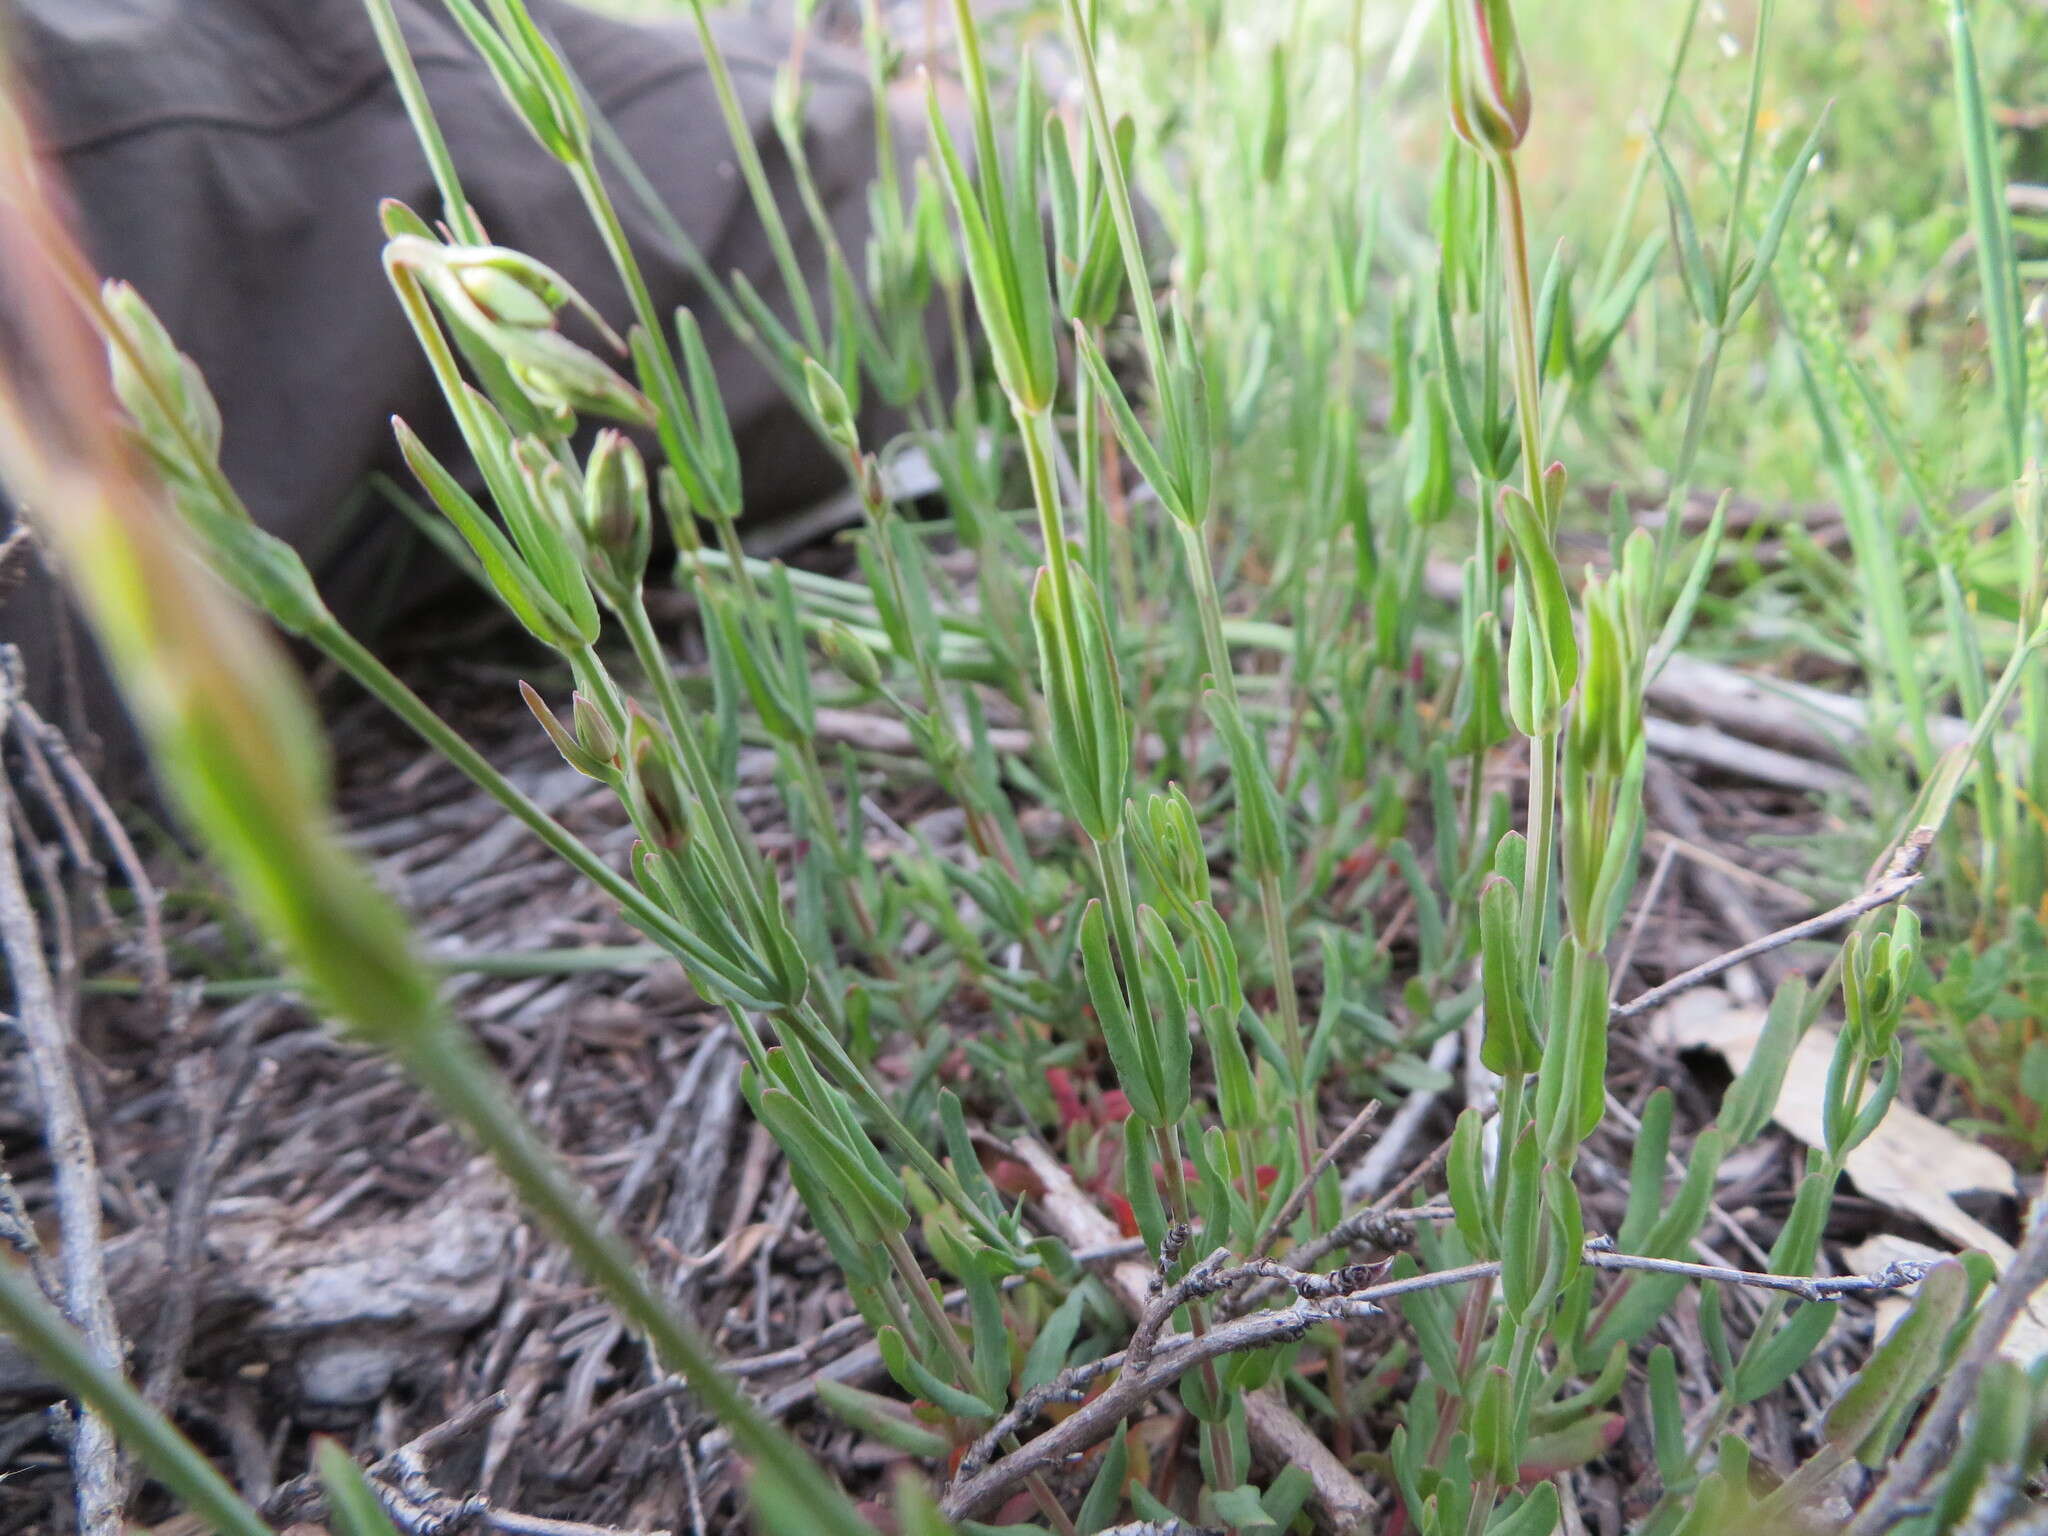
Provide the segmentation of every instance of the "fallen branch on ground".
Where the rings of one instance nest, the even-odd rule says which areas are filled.
[[[1378,1502],[1362,1483],[1299,1418],[1276,1391],[1269,1388],[1244,1396],[1247,1436],[1255,1453],[1274,1465],[1299,1465],[1312,1482],[1311,1510],[1322,1529],[1340,1532],[1359,1530],[1378,1513]],[[1045,1193],[1039,1205],[1048,1227],[1072,1248],[1096,1248],[1118,1237],[1116,1226],[1074,1181],[1071,1173],[1049,1149],[1027,1137],[1015,1143],[1012,1151],[1038,1179]],[[1142,1315],[1150,1299],[1151,1265],[1132,1262],[1111,1269],[1111,1286],[1134,1319]],[[985,1479],[996,1478],[1013,1458],[1007,1457],[981,1475]]]
[[[1936,831],[1930,827],[1920,827],[1906,839],[1878,879],[1857,895],[1829,910],[1739,946],[1690,969],[1612,1009],[1609,1018],[1616,1022],[1647,1014],[1676,996],[1751,960],[1804,939],[1817,937],[1904,897],[1925,879],[1921,868]]]
[[[63,1285],[62,1307],[83,1335],[98,1364],[119,1371],[124,1353],[108,1283],[101,1227],[101,1189],[93,1140],[71,1064],[71,1042],[48,967],[35,912],[18,867],[11,817],[14,796],[4,776],[0,774],[0,950],[6,957],[21,1032],[42,1117],[44,1139],[54,1168],[54,1197],[58,1224],[57,1265]],[[123,1502],[118,1452],[110,1429],[99,1413],[81,1408],[71,1446],[80,1529],[88,1536],[116,1536],[123,1527]],[[0,735],[12,717],[14,666],[0,658]]]
[[[980,1518],[1027,1475],[1041,1474],[1100,1443],[1154,1394],[1174,1385],[1188,1371],[1221,1356],[1298,1340],[1317,1326],[1379,1314],[1384,1303],[1405,1295],[1498,1277],[1502,1265],[1492,1261],[1383,1282],[1384,1266],[1362,1265],[1314,1276],[1263,1259],[1229,1267],[1219,1250],[1146,1304],[1129,1347],[1116,1354],[1072,1368],[1023,1398],[963,1457],[959,1479],[943,1500],[944,1511],[954,1519]],[[1894,1263],[1873,1275],[1837,1277],[1790,1276],[1612,1252],[1601,1239],[1582,1253],[1586,1266],[1605,1271],[1646,1271],[1786,1293],[1815,1302],[1851,1295],[1883,1294],[1918,1283],[1928,1266],[1912,1262]],[[1251,1314],[1213,1327],[1206,1333],[1156,1338],[1161,1320],[1186,1301],[1259,1281],[1276,1279],[1297,1289],[1297,1300],[1291,1307]],[[1079,1402],[1097,1379],[1114,1369],[1118,1379],[1053,1428],[991,1465],[988,1460],[1000,1438],[1014,1433],[1054,1402]]]

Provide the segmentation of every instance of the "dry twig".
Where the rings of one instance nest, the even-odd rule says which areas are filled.
[[[1253,1244],[1253,1251],[1258,1254],[1268,1251],[1276,1237],[1294,1221],[1324,1174],[1370,1125],[1380,1107],[1377,1099],[1367,1102],[1324,1148],[1307,1174],[1296,1187],[1282,1207],[1267,1219]]]
[[[119,817],[60,732],[38,714],[26,700],[17,696],[14,701],[15,721],[61,778],[72,797],[82,805],[105,841],[129,887],[141,928],[144,995],[160,1012],[169,1012],[170,970],[161,917],[161,895]]]
[[[101,1227],[101,1190],[96,1156],[86,1114],[72,1070],[70,1048],[36,918],[16,858],[11,816],[12,788],[0,774],[0,863],[0,945],[8,962],[17,1019],[43,1115],[45,1139],[54,1167],[55,1202],[61,1240],[57,1260],[66,1312],[81,1331],[95,1358],[108,1369],[120,1371],[123,1351],[106,1273]],[[117,1536],[123,1527],[120,1465],[112,1431],[96,1413],[81,1408],[71,1446],[80,1528],[90,1536]],[[0,663],[0,734],[12,718],[14,668]]]
[[[1263,1259],[1229,1267],[1221,1251],[1197,1264],[1179,1284],[1161,1293],[1144,1309],[1130,1345],[1119,1355],[1072,1369],[1021,1401],[962,1461],[961,1478],[943,1500],[946,1513],[955,1518],[977,1518],[1027,1475],[1044,1472],[1098,1443],[1149,1398],[1204,1362],[1232,1353],[1298,1339],[1319,1325],[1373,1315],[1398,1296],[1490,1279],[1501,1273],[1499,1262],[1476,1264],[1385,1282],[1383,1265],[1355,1265],[1326,1275],[1307,1274]],[[1846,1295],[1889,1292],[1918,1282],[1927,1266],[1897,1262],[1870,1276],[1828,1277],[1787,1276],[1616,1253],[1590,1244],[1582,1257],[1590,1268],[1613,1271],[1651,1271],[1792,1294],[1813,1302]],[[1214,1326],[1204,1335],[1184,1334],[1156,1340],[1160,1320],[1186,1301],[1269,1278],[1294,1287],[1298,1298],[1293,1307],[1255,1313]],[[991,1465],[986,1462],[1000,1436],[1010,1434],[1054,1401],[1074,1401],[1093,1380],[1114,1367],[1118,1379],[1059,1424]]]
[[[195,1057],[180,1061],[172,1071],[190,1128],[185,1167],[174,1194],[166,1225],[162,1302],[144,1383],[145,1395],[160,1408],[172,1410],[192,1337],[197,1308],[197,1279],[207,1215],[218,1179],[239,1148],[252,1111],[278,1073],[275,1061],[258,1060],[253,1049],[256,1032],[282,1005],[266,997],[240,1009],[226,1052],[203,1070]],[[166,1031],[172,1041],[185,1032],[180,1018]],[[180,1013],[189,1013],[197,998],[187,993]]]
[[[1921,867],[1934,836],[1934,828],[1922,826],[1907,837],[1879,878],[1859,893],[1831,909],[1741,945],[1692,968],[1614,1008],[1609,1018],[1621,1022],[1651,1012],[1673,998],[1761,955],[1828,932],[1902,898],[1925,879]]]
[[[1313,1482],[1313,1509],[1323,1529],[1346,1533],[1359,1529],[1378,1511],[1375,1498],[1271,1388],[1245,1396],[1247,1433],[1256,1452],[1277,1464],[1302,1466]],[[1028,1138],[1015,1143],[1014,1152],[1047,1191],[1041,1205],[1049,1227],[1073,1248],[1098,1247],[1116,1238],[1115,1226],[1074,1182],[1071,1173],[1048,1149]],[[1150,1266],[1129,1263],[1112,1269],[1112,1286],[1134,1317],[1142,1314],[1149,1298]],[[996,1477],[1013,1458],[1008,1457],[982,1474],[983,1479]],[[1191,1368],[1201,1362],[1191,1358],[1183,1368]]]

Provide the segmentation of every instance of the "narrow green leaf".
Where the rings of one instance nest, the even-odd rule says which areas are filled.
[[[1811,166],[1828,114],[1825,108],[1790,166],[1757,245],[1755,255],[1747,276],[1737,286],[1728,303],[1726,324],[1732,326],[1741,318],[1758,293],[1770,270],[1800,191]]]
[[[1825,1338],[1839,1312],[1839,1302],[1807,1303],[1794,1311],[1789,1319],[1765,1340],[1751,1339],[1728,1390],[1736,1404],[1751,1403],[1771,1392],[1804,1365]]]
[[[1652,144],[1664,183],[1672,228],[1681,258],[1681,269],[1687,291],[1701,320],[1710,327],[1718,328],[1722,323],[1725,312],[1718,283],[1701,241],[1688,194],[1659,137],[1652,135]]]
[[[937,1461],[945,1459],[953,1445],[947,1436],[908,1417],[900,1402],[821,1376],[817,1384],[818,1397],[825,1408],[860,1433],[890,1447],[922,1459]]]
[[[1653,1445],[1660,1476],[1666,1490],[1677,1491],[1683,1489],[1690,1474],[1690,1465],[1686,1453],[1685,1413],[1680,1393],[1675,1356],[1669,1346],[1660,1344],[1653,1349],[1648,1360],[1647,1379]]]
[[[1873,1466],[1879,1465],[1905,1421],[1909,1408],[1933,1382],[1947,1337],[1967,1306],[1969,1283],[1963,1266],[1951,1260],[1936,1265],[1921,1281],[1909,1312],[1885,1339],[1828,1413],[1821,1432],[1830,1445]]]
[[[878,1329],[877,1343],[889,1373],[899,1386],[957,1418],[972,1419],[992,1419],[1000,1415],[1000,1408],[943,1380],[915,1357],[900,1331],[892,1325]]]
[[[1080,946],[1090,999],[1119,1083],[1131,1102],[1134,1114],[1153,1125],[1168,1124],[1163,1066],[1157,1055],[1149,1019],[1142,1031],[1132,1017],[1110,950],[1106,919],[1100,900],[1091,900],[1084,910],[1080,927]]]
[[[326,1494],[334,1536],[398,1536],[397,1530],[356,1462],[337,1441],[323,1436],[315,1439],[315,1466],[321,1484]]]

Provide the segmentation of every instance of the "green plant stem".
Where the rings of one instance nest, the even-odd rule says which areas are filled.
[[[1185,567],[1194,596],[1204,649],[1203,654],[1214,687],[1234,706],[1238,701],[1238,693],[1223,626],[1221,605],[1205,530],[1202,525],[1175,519],[1185,558]]]
[[[1119,582],[1111,553],[1112,538],[1103,486],[1103,416],[1093,374],[1084,367],[1074,367],[1076,466],[1084,528],[1083,545],[1090,577],[1101,594],[1116,593],[1121,601],[1105,604],[1114,648],[1116,618],[1130,597]],[[1099,333],[1091,337],[1099,345]]]
[[[1123,848],[1121,830],[1108,841],[1094,845],[1095,861],[1110,914],[1110,926],[1122,964],[1133,1017],[1139,1028],[1152,1028],[1150,1007],[1144,980],[1135,910]],[[1154,1139],[1161,1161],[1162,1184],[1170,1219],[1178,1225],[1192,1228],[1193,1220],[1177,1127],[1170,1123],[1153,1126]],[[1220,1474],[1234,1464],[1226,1425],[1208,1425],[1212,1458]],[[1196,1300],[1188,1304],[1191,1330],[1198,1336],[1208,1331],[1207,1307]],[[1202,1380],[1213,1401],[1220,1401],[1220,1380],[1212,1362],[1204,1362]]]
[[[726,59],[710,25],[705,0],[689,0],[702,51],[735,156],[796,315],[804,344],[816,358],[828,356],[810,291],[739,100]]]
[[[1528,832],[1520,931],[1523,953],[1533,973],[1540,964],[1540,951],[1550,911],[1557,820],[1556,787],[1560,731],[1550,729],[1531,739],[1527,819]]]
[[[1153,1126],[1155,1144],[1160,1158],[1166,1204],[1171,1220],[1180,1227],[1192,1229],[1192,1206],[1188,1190],[1178,1128],[1171,1124]],[[1227,1422],[1205,1422],[1204,1431],[1219,1482],[1225,1488],[1237,1486],[1239,1476]],[[1210,1404],[1223,1402],[1220,1376],[1212,1359],[1201,1362],[1200,1378]],[[1190,1331],[1196,1339],[1205,1336],[1209,1330],[1207,1306],[1197,1299],[1187,1302]]]
[[[442,200],[444,218],[458,240],[477,246],[486,243],[486,236],[462,190],[459,174],[393,10],[392,0],[364,0],[372,28],[415,135],[427,159]]]
[[[1071,622],[1072,608],[1071,562],[1055,468],[1053,423],[1050,409],[1035,410],[1013,401],[1013,414],[1021,439],[1057,609],[1064,622]],[[1070,633],[1067,639],[1078,649],[1078,637]]]
[[[491,764],[355,638],[336,624],[310,632],[306,638],[448,761],[528,829],[553,852],[618,902],[633,922],[657,939],[680,941],[683,932],[667,912],[541,808]]]
[[[1549,527],[1557,509],[1549,508],[1543,499],[1541,429],[1542,403],[1537,347],[1534,332],[1533,291],[1523,200],[1514,156],[1502,154],[1494,163],[1495,184],[1498,190],[1501,242],[1506,258],[1514,382],[1526,493]]]
[[[1265,940],[1274,970],[1273,978],[1281,1024],[1281,1040],[1295,1084],[1291,1107],[1302,1178],[1310,1178],[1316,1159],[1315,1138],[1308,1108],[1314,1101],[1314,1086],[1306,1081],[1306,1052],[1290,949],[1285,930],[1285,902],[1277,875],[1267,874],[1257,883]],[[1310,1192],[1309,1212],[1315,1212],[1314,1193]]]
[[[1523,201],[1513,155],[1501,155],[1495,163],[1502,241],[1506,261],[1514,376],[1526,495],[1547,529],[1554,530],[1559,509],[1547,506],[1541,462],[1541,390],[1534,330],[1531,279]],[[1525,962],[1533,969],[1540,964],[1540,948],[1550,904],[1551,870],[1554,859],[1556,778],[1559,732],[1554,725],[1532,738],[1529,790],[1527,864],[1524,871],[1521,934]],[[1516,614],[1516,624],[1533,623],[1533,615]]]
[[[1306,1059],[1291,952],[1286,933],[1286,909],[1278,878],[1269,874],[1257,882],[1262,924],[1282,1028],[1282,1041],[1295,1085],[1292,1112],[1302,1173],[1305,1178],[1315,1162],[1315,1138],[1312,1123],[1313,1086],[1305,1081]],[[1214,685],[1233,710],[1239,707],[1239,697],[1222,622],[1222,608],[1203,526],[1178,520],[1188,576],[1194,593],[1207,662]]]
[[[967,1391],[976,1392],[977,1374],[974,1363],[951,1318],[936,1298],[901,1233],[889,1230],[883,1234],[883,1244],[897,1272],[929,1330],[939,1340],[955,1370],[955,1383]],[[1078,1530],[1040,1474],[1032,1473],[1024,1479],[1026,1489],[1059,1536],[1079,1536]],[[1016,1451],[1020,1443],[1013,1433],[1001,1438],[1005,1450]]]

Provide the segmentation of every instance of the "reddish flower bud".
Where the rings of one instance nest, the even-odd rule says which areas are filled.
[[[1459,136],[1485,154],[1511,154],[1527,133],[1531,114],[1531,92],[1509,0],[1449,0],[1447,86],[1452,123]]]

